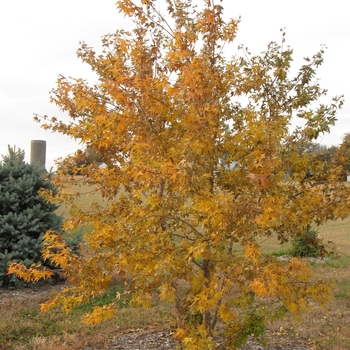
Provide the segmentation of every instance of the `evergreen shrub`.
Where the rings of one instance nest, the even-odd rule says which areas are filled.
[[[291,242],[291,249],[290,254],[295,257],[317,257],[320,255],[320,251],[321,247],[319,241],[318,234],[318,230],[314,229],[309,225],[305,228],[305,232],[301,236],[294,238]]]
[[[42,237],[47,230],[59,231],[61,227],[61,218],[54,213],[58,206],[45,200],[38,192],[41,189],[50,190],[54,195],[58,191],[50,180],[49,176],[44,168],[35,164],[29,164],[24,161],[24,151],[14,148],[9,147],[7,156],[2,156],[3,160],[0,163],[0,285],[18,285],[24,282],[19,281],[15,275],[7,275],[7,268],[10,262],[21,262],[28,266],[35,263],[49,264],[46,262],[42,261],[41,253],[42,243]]]

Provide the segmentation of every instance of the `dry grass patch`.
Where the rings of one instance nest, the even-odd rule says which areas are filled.
[[[346,256],[350,258],[350,216],[343,220],[339,220],[332,222],[330,222],[320,228],[319,232],[319,236],[325,240],[325,242],[330,241],[334,242],[334,243],[337,248],[338,253],[343,256]]]
[[[288,336],[301,338],[311,344],[314,349],[325,350],[348,350],[350,342],[350,284],[349,261],[341,261],[341,266],[333,267],[334,260],[329,262],[321,263],[314,267],[315,277],[327,280],[335,280],[334,298],[326,306],[313,305],[311,310],[307,313],[303,314],[300,320],[296,321],[289,317],[283,321],[277,322],[270,327],[271,332],[285,332]]]
[[[55,309],[45,313],[40,313],[40,304],[47,300],[51,296],[49,292],[44,295],[30,295],[30,290],[23,291],[22,296],[27,292],[28,296],[21,298],[7,296],[0,304],[0,312],[2,316],[0,320],[0,350],[50,350],[83,349],[90,346],[102,348],[108,344],[111,338],[118,333],[133,328],[165,327],[169,324],[170,313],[165,305],[156,305],[147,309],[143,309],[127,307],[119,311],[116,317],[105,321],[94,327],[82,324],[82,315],[100,303],[110,301],[113,297],[112,293],[93,300],[88,304],[76,308],[68,315],[60,310]]]
[[[66,188],[64,192],[70,193],[73,195],[78,194],[78,196],[71,200],[71,205],[76,205],[86,210],[88,210],[90,206],[93,202],[103,206],[104,201],[101,197],[100,192],[96,191],[97,187],[94,185],[89,185],[84,183],[84,176],[75,176],[70,178],[69,184],[66,184]],[[70,213],[71,207],[66,204],[62,204],[56,211],[56,215],[62,215],[66,219],[70,217]]]

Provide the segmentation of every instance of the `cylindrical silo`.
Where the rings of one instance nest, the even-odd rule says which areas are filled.
[[[31,148],[30,163],[33,164],[37,164],[45,168],[46,158],[46,141],[44,140],[31,140]]]

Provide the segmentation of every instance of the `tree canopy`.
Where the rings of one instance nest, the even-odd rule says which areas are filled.
[[[102,157],[108,168],[101,169],[92,164],[79,169],[86,183],[92,185],[105,200],[103,205],[93,204],[90,209],[77,210],[65,224],[65,228],[83,225],[90,226],[82,256],[78,257],[54,235],[46,233],[44,254],[63,268],[72,285],[43,306],[43,310],[60,304],[67,311],[106,289],[115,277],[124,276],[127,281],[125,293],[131,293],[133,304],[148,307],[154,297],[175,304],[176,336],[187,349],[210,349],[214,347],[213,337],[218,324],[226,337],[227,349],[241,346],[250,335],[263,334],[265,324],[289,311],[297,315],[308,307],[309,301],[326,302],[331,295],[329,283],[313,280],[310,265],[305,261],[296,258],[284,263],[261,250],[261,241],[275,236],[281,243],[300,236],[311,223],[317,227],[327,221],[347,217],[350,208],[349,189],[340,180],[337,172],[300,149],[303,144],[316,140],[320,134],[329,131],[343,102],[342,97],[330,99],[329,104],[317,103],[327,95],[316,78],[317,69],[323,62],[323,50],[306,59],[294,76],[291,72],[294,51],[285,44],[285,35],[282,31],[281,43],[271,42],[263,53],[252,56],[245,48],[230,55],[240,20],[225,20],[221,2],[203,0],[198,7],[185,0],[165,0],[167,7],[161,11],[157,0],[119,0],[116,7],[135,24],[131,31],[121,29],[103,38],[103,52],[99,54],[83,42],[77,54],[99,78],[93,86],[86,80],[60,76],[50,99],[71,118],[68,122],[45,116],[36,118],[46,129],[68,135],[79,140]],[[118,311],[115,303],[99,308],[85,318],[93,324]],[[12,266],[24,277],[31,271]],[[312,169],[313,177],[306,176]]]

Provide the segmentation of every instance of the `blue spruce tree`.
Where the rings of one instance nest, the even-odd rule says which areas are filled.
[[[47,230],[59,231],[61,227],[61,218],[54,213],[58,206],[47,201],[37,193],[41,189],[51,190],[54,195],[58,191],[50,180],[46,171],[43,167],[35,164],[29,164],[24,161],[24,151],[14,148],[8,147],[9,154],[1,157],[4,159],[0,163],[0,285],[15,285],[22,283],[13,275],[7,275],[7,268],[10,262],[21,262],[28,266],[34,263],[44,263],[41,257],[42,237]]]

